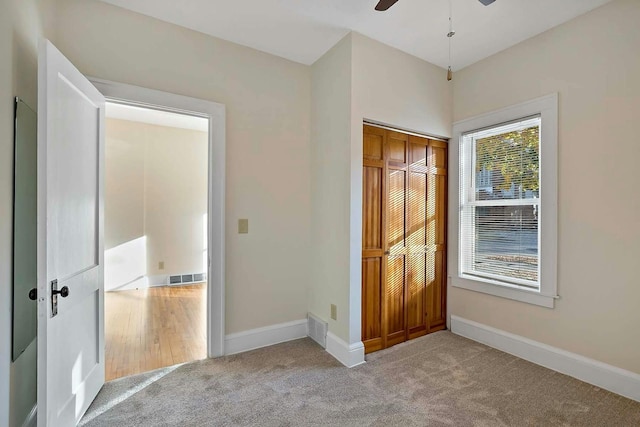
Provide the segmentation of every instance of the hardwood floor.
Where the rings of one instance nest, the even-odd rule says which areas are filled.
[[[206,358],[206,283],[193,285],[154,287],[146,289],[105,293],[106,377],[107,381],[122,377],[172,365]]]

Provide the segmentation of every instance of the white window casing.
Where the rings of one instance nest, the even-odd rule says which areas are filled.
[[[553,94],[455,123],[449,149],[449,213],[449,272],[452,286],[552,308],[557,297],[557,202],[558,94]],[[477,142],[496,135],[525,130],[539,135],[538,189],[523,191],[524,185],[511,182],[509,188],[501,172],[476,168]],[[519,225],[519,234],[510,233],[509,223]],[[522,147],[507,152],[512,158],[519,153],[522,159]],[[503,183],[499,194],[493,184],[496,180]]]

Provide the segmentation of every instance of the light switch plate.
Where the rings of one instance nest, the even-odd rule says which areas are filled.
[[[335,304],[331,304],[331,319],[336,320],[337,320],[337,306]]]
[[[238,222],[238,233],[241,234],[248,234],[249,230],[248,219],[239,219]]]
[[[164,270],[165,265],[164,261],[160,261],[158,264],[158,269],[160,270]]]

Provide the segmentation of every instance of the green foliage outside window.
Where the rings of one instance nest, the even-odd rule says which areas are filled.
[[[539,191],[539,127],[535,126],[518,131],[510,132],[476,140],[476,171],[499,171],[503,178],[497,181],[496,189],[509,190],[513,183],[523,191]]]

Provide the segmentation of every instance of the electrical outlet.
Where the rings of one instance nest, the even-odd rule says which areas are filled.
[[[337,320],[337,306],[335,304],[331,304],[331,319],[336,320]]]
[[[165,262],[164,261],[160,261],[158,264],[158,269],[160,270],[164,270],[165,266]]]
[[[241,234],[248,234],[249,230],[248,219],[239,219],[238,222],[238,233]]]

